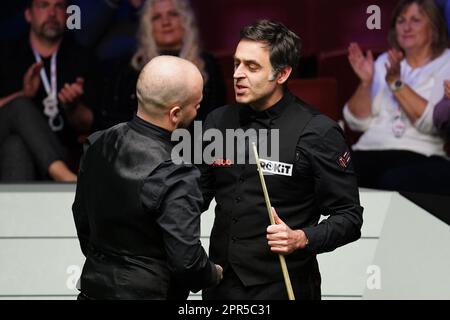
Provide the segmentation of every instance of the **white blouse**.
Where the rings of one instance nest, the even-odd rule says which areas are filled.
[[[372,113],[370,117],[362,119],[353,115],[346,104],[343,111],[344,118],[352,130],[365,132],[353,147],[354,150],[406,150],[429,156],[433,155],[446,156],[443,147],[443,140],[437,135],[437,131],[433,123],[433,111],[435,106],[442,98],[444,94],[443,81],[450,78],[450,50],[446,49],[440,56],[421,67],[412,69],[404,58],[401,64],[401,79],[412,88],[415,92],[428,101],[427,107],[420,118],[413,124],[401,108],[385,81],[386,71],[385,64],[388,60],[388,53],[383,53],[375,62],[375,72],[371,90],[372,100]],[[394,118],[400,111],[402,120],[405,126],[405,130],[402,136],[396,136],[393,131]]]

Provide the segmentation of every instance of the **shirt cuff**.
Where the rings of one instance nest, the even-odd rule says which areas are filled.
[[[429,135],[437,134],[437,131],[435,126],[433,122],[433,114],[435,107],[435,103],[429,102],[427,106],[422,114],[420,118],[415,121],[414,125],[417,130],[425,134],[431,134]]]
[[[363,132],[369,129],[371,121],[372,121],[372,117],[368,117],[363,119],[359,118],[356,117],[350,110],[347,104],[344,107],[343,111],[343,115],[345,120],[350,128],[351,129],[355,131],[359,131]]]
[[[309,253],[314,253],[314,254],[318,253],[319,240],[315,236],[314,230],[312,230],[316,227],[305,227],[307,228],[303,228],[302,230],[305,234],[308,240],[308,243],[303,250],[304,250]]]

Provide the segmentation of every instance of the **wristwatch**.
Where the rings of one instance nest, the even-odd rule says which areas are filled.
[[[405,83],[401,80],[400,79],[390,83],[389,86],[389,87],[392,92],[396,92],[403,88],[405,85]]]

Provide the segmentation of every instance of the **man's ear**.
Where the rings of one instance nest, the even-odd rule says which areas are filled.
[[[279,73],[278,71],[277,80],[277,84],[283,85],[288,79],[292,72],[292,67],[288,66],[286,67],[284,67]]]
[[[178,105],[174,105],[176,106],[171,107],[169,111],[169,118],[172,124],[174,124],[176,127],[181,120],[181,115],[182,111],[180,106]]]
[[[25,9],[24,14],[25,20],[29,23],[31,23],[31,10],[29,7]]]

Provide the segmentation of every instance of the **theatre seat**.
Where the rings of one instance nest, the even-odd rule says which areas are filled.
[[[332,78],[314,78],[312,79],[293,79],[289,80],[288,87],[293,94],[309,104],[317,108],[323,113],[336,121],[341,120],[341,113],[337,103],[337,87],[336,80]]]

